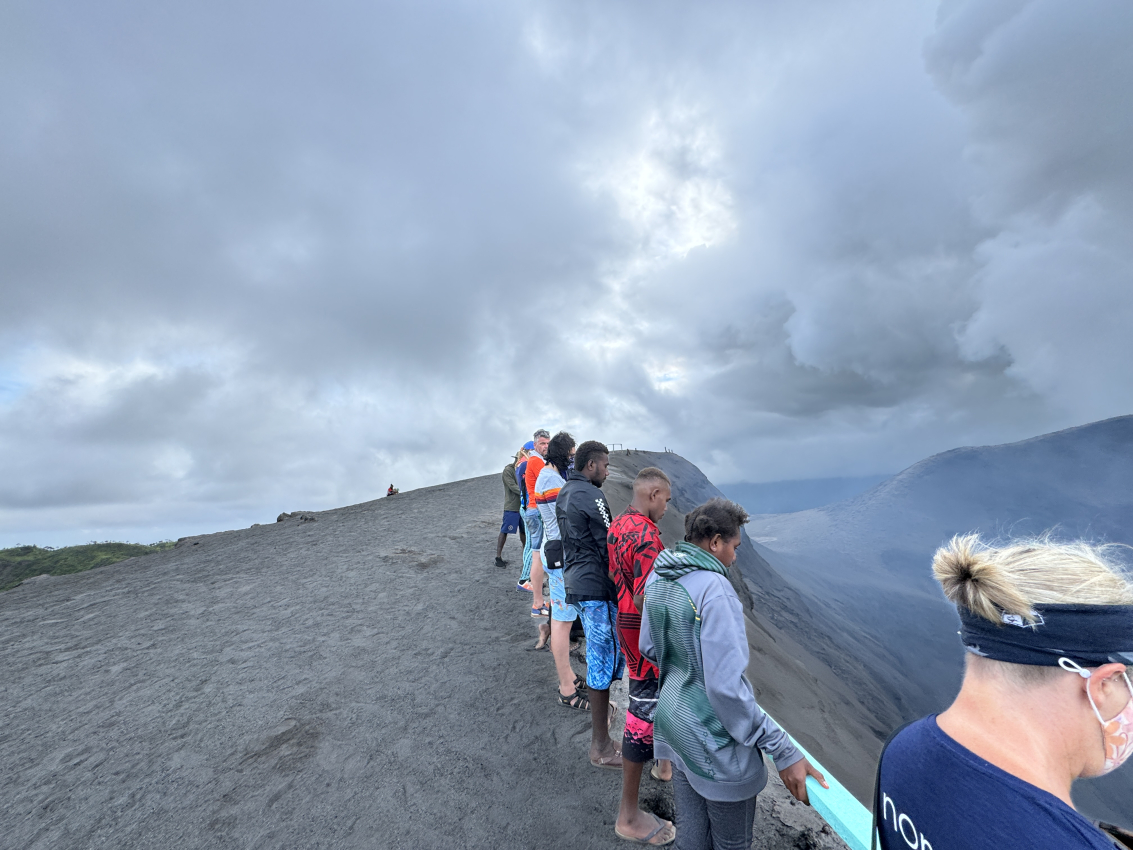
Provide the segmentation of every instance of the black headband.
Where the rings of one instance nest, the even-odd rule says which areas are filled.
[[[1026,665],[1057,666],[1060,658],[1065,657],[1083,666],[1097,666],[1110,662],[1133,664],[1133,605],[1061,605],[1035,605],[1036,622],[1030,625],[1019,615],[1002,614],[1002,623],[994,623],[963,608],[958,608],[962,626],[961,637],[966,649],[976,655],[1000,661]]]

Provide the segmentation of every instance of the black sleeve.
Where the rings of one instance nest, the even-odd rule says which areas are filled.
[[[570,532],[567,508],[569,501],[569,497],[564,500],[560,489],[560,496],[556,501],[556,507],[555,511],[557,523],[559,527],[560,537],[563,541],[565,546],[567,542],[572,536]]]
[[[608,568],[609,559],[608,550],[608,533],[611,522],[610,510],[604,496],[598,495],[588,507],[588,512],[591,535],[599,552],[599,556],[603,564]]]

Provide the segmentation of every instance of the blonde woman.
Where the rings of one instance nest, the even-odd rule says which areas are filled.
[[[957,606],[967,655],[964,681],[955,702],[944,713],[912,723],[895,737],[881,756],[876,808],[882,850],[1011,848],[1112,850],[1121,845],[1074,809],[1070,791],[1073,781],[1114,771],[1133,753],[1133,688],[1128,667],[1133,664],[1133,585],[1109,559],[1107,549],[1079,543],[1065,545],[1039,540],[991,548],[972,535],[955,538],[935,554],[933,570],[948,599]]]

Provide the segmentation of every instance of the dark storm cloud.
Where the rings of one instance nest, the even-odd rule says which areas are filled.
[[[333,506],[374,496],[392,480],[407,487],[494,471],[539,424],[630,445],[676,447],[722,481],[886,472],[958,443],[998,441],[1128,410],[1129,229],[1130,13],[1106,3],[978,2],[915,6],[879,0],[853,3],[557,4],[201,4],[161,9],[140,4],[10,4],[0,15],[0,458],[0,508],[5,539],[183,533],[272,518],[277,510]]]

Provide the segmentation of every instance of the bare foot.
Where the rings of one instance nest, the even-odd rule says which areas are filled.
[[[619,817],[615,825],[615,832],[620,838],[656,846],[667,845],[675,840],[676,830],[672,823],[659,818],[655,815],[637,809],[628,821]]]
[[[672,766],[671,761],[664,759],[657,759],[650,770],[650,775],[655,779],[659,781],[668,782],[672,780]]]
[[[550,638],[551,632],[550,626],[546,623],[540,623],[538,629],[539,637],[534,648],[538,650],[542,649],[546,645]]]

